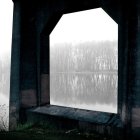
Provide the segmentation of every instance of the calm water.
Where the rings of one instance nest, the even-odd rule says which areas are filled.
[[[97,73],[98,72],[93,73],[87,72],[89,73],[79,73],[81,72],[74,73],[61,72],[57,73],[51,73],[50,84],[50,92],[51,104],[53,104],[63,106],[79,108],[84,109],[100,111],[111,112],[117,113],[117,72],[113,72]]]
[[[50,47],[50,100],[51,104],[56,105],[71,107],[79,108],[84,109],[109,112],[117,113],[117,81],[118,83],[117,76],[118,64],[117,45],[117,41],[103,41],[105,42],[100,41],[98,42],[92,41],[90,42],[86,42],[73,45],[70,43],[64,43],[52,45]]]

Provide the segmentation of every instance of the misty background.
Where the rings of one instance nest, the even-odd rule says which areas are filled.
[[[12,0],[1,0],[0,3],[0,20],[1,18],[0,27],[0,63],[0,130],[8,130],[9,124],[9,101],[10,83],[10,77],[11,59],[11,49],[12,33],[13,9],[13,4]]]
[[[100,8],[79,12],[63,15],[59,22],[53,31],[50,36],[50,103],[54,105],[64,106],[77,108],[91,110],[107,112],[117,113],[117,107],[118,69],[118,25]]]

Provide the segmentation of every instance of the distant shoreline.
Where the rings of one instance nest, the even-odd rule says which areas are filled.
[[[62,73],[66,74],[64,73],[69,74],[75,74],[73,73],[82,74],[93,74],[91,73],[95,74],[94,73],[106,74],[110,74],[115,73],[115,74],[119,72],[117,71],[96,71],[92,72],[50,72],[50,74],[54,74],[52,73],[57,74],[57,73],[60,74],[64,74]]]

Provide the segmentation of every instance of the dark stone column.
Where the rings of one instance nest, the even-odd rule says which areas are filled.
[[[20,45],[21,34],[20,30],[21,20],[21,5],[19,1],[15,1],[14,5],[14,9],[13,26],[13,31],[12,46],[11,63],[11,72],[10,89],[10,102],[9,106],[10,111],[9,116],[9,129],[12,130],[16,128],[19,118],[20,99],[20,94],[19,96],[20,90],[20,49],[21,43]]]
[[[123,127],[123,139],[126,139],[126,137],[128,138],[130,134],[129,132],[131,131],[130,121],[131,115],[131,107],[128,101],[128,98],[130,93],[128,93],[128,86],[129,80],[128,82],[129,68],[128,58],[129,56],[129,51],[128,40],[129,42],[128,35],[128,19],[127,12],[124,7],[122,7],[120,16],[119,27],[119,37],[118,42],[119,40],[118,47],[118,112],[120,115],[122,121]]]
[[[38,41],[36,29],[35,23],[36,25],[36,7],[30,2],[22,2],[22,6],[21,21],[21,33],[22,31],[21,38],[21,45],[20,66],[20,78],[21,84],[20,88],[21,100],[21,107],[24,108],[28,108],[33,107],[37,105],[37,58],[36,58],[38,53],[39,53],[36,48],[37,48],[37,43]]]
[[[41,43],[40,41],[41,45],[40,47],[41,51],[40,50],[41,54],[41,64],[40,62],[41,66],[40,64],[41,68],[41,104],[49,104],[50,102],[50,94],[49,85],[50,87],[49,83],[50,79],[49,78],[49,66],[50,68],[49,63],[50,63],[49,56],[50,55],[49,52],[49,35],[47,36],[41,36]]]
[[[52,14],[55,9],[53,9],[52,5],[52,1],[47,1],[43,3],[42,2],[40,10],[38,9],[36,18],[36,22],[37,38],[37,44],[36,48],[37,52],[37,93],[38,105],[43,105],[48,104],[50,103],[49,78],[49,32],[52,28],[53,24],[52,23],[49,27],[48,23],[50,20]]]
[[[129,140],[130,139],[135,140],[140,138],[140,23],[139,19],[140,15],[139,8],[140,8],[140,4],[138,1],[134,0],[135,1],[128,2],[127,4],[123,5],[123,9],[121,21],[121,45],[120,50],[121,57],[120,55],[119,61],[122,65],[119,66],[120,84],[119,82],[121,88],[118,90],[121,92],[121,96],[120,100],[122,100],[122,108],[121,115],[124,126],[124,135],[125,139]]]
[[[119,77],[118,81],[119,87],[118,91],[119,93],[119,113],[121,116],[122,121],[124,126],[124,130],[123,135],[124,133],[124,139],[134,139],[134,140],[138,137],[140,138],[140,134],[139,136],[137,136],[140,132],[137,128],[140,128],[140,107],[140,57],[140,35],[139,28],[140,28],[138,8],[137,5],[139,5],[135,0],[134,1],[128,2],[126,6],[126,4],[122,4],[122,7],[119,28],[119,56],[118,55],[119,62],[119,66],[118,73]]]
[[[132,93],[132,133],[133,131],[132,138],[135,140],[139,140],[140,138],[140,1],[138,0],[136,0],[135,7],[133,8],[135,12],[135,15],[132,15],[131,18],[131,23],[129,27],[130,29],[130,41],[131,39],[130,46],[131,46],[130,51],[130,59],[131,65],[130,70],[131,70],[130,74],[131,76],[130,83],[129,85],[131,89],[130,89]]]

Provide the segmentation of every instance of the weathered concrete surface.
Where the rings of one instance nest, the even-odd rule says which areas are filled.
[[[95,111],[82,110],[82,109],[73,108],[51,105],[45,105],[47,106],[38,107],[30,110],[28,111],[39,113],[53,116],[57,116],[67,118],[76,120],[85,121],[93,123],[101,124],[110,125],[110,124],[115,126],[118,127],[122,127],[121,120],[120,122],[119,116],[116,116],[116,114],[106,113],[99,112]]]
[[[41,77],[41,104],[49,104],[50,102],[50,98],[49,85],[49,75],[47,74],[42,74]]]
[[[113,140],[120,140],[124,138],[123,135],[123,130],[119,121],[119,118],[118,121],[116,121],[115,114],[103,113],[90,111],[65,107],[55,106],[50,106],[48,105],[44,107],[40,107],[32,109],[27,110],[27,118],[28,122],[34,122],[32,123],[38,122],[42,122],[47,124],[53,126],[58,129],[67,129],[65,128],[72,129],[79,129],[84,132],[99,132],[97,133],[108,135],[113,137]]]
[[[21,94],[21,108],[28,108],[37,106],[36,94],[36,90],[32,89],[28,90],[22,90],[20,94]]]
[[[16,129],[19,118],[20,98],[19,94],[20,92],[20,48],[21,46],[20,42],[21,38],[21,29],[20,31],[21,23],[21,15],[20,17],[21,11],[21,7],[20,2],[15,2],[14,7],[13,27],[12,47],[11,62],[11,71],[10,88],[10,99],[9,110],[10,108],[9,115],[9,129],[11,130]]]
[[[137,128],[140,127],[140,108],[133,108],[132,111],[132,126],[133,128]]]

